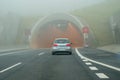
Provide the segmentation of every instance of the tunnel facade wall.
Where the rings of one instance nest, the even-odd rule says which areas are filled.
[[[76,17],[69,14],[61,13],[56,13],[58,14],[53,14],[45,17],[38,21],[34,27],[33,26],[32,32],[30,38],[30,46],[33,48],[48,48],[52,46],[53,45],[51,45],[55,38],[69,38],[71,42],[72,40],[73,44],[73,47],[83,47],[84,45],[84,40],[83,35],[81,31],[84,26]],[[55,28],[55,25],[52,25],[52,27],[50,22],[54,21],[52,22],[54,22],[58,20],[66,21],[68,22],[66,28],[69,28],[65,30],[67,31],[61,32],[60,33],[60,29],[55,29],[59,27],[57,24]]]

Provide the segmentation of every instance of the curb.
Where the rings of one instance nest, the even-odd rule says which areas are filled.
[[[2,53],[13,52],[17,51],[30,49],[31,48],[18,48],[16,49],[8,49],[0,51],[0,53]]]

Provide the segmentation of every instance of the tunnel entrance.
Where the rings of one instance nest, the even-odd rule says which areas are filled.
[[[83,38],[82,34],[78,28],[75,24],[69,21],[63,20],[53,20],[55,21],[51,21],[44,24],[40,27],[38,31],[39,31],[34,39],[34,41],[32,41],[32,45],[30,45],[34,48],[49,48],[51,47],[53,42],[55,38],[69,38],[69,40],[73,43],[72,46],[73,47],[79,47],[83,46]]]

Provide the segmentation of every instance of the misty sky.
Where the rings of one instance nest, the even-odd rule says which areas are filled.
[[[81,8],[91,5],[104,1],[105,0],[0,0],[0,12],[1,14],[5,14],[9,12],[12,13],[20,14],[21,15],[36,14],[46,14],[46,13],[48,14],[54,12],[64,12],[72,10]]]

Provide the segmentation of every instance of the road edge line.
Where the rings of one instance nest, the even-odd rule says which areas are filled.
[[[93,60],[84,56],[79,52],[77,48],[75,48],[75,50],[78,55],[81,59],[85,59],[89,61],[103,66],[117,71],[120,71],[120,68],[109,65],[104,63]]]

